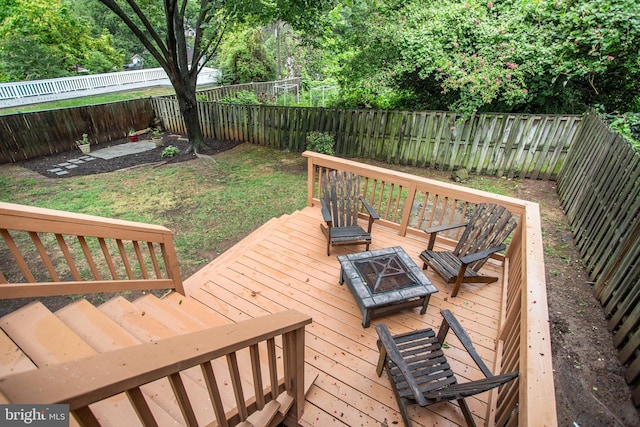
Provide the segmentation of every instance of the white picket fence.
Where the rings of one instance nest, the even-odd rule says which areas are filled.
[[[0,108],[9,107],[62,99],[154,86],[171,86],[170,82],[166,73],[162,68],[154,68],[110,73],[18,82],[4,83],[0,84]],[[203,68],[198,77],[198,86],[216,84],[221,76],[220,70],[208,68]]]

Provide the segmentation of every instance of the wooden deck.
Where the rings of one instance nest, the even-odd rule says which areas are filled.
[[[184,282],[186,293],[232,323],[289,309],[295,309],[312,317],[313,323],[306,327],[306,355],[307,371],[317,371],[318,376],[307,396],[302,424],[312,426],[344,425],[349,426],[388,425],[403,424],[386,373],[379,379],[375,370],[378,354],[374,324],[384,322],[394,334],[426,327],[439,327],[441,320],[440,309],[452,310],[468,332],[482,357],[493,370],[495,346],[503,300],[502,267],[498,261],[490,260],[485,267],[485,272],[502,278],[493,284],[463,285],[457,297],[450,297],[451,285],[446,285],[432,272],[425,272],[440,291],[432,296],[426,315],[421,316],[418,308],[374,319],[371,327],[363,330],[361,313],[347,286],[341,286],[338,281],[340,267],[335,255],[361,250],[365,247],[342,247],[332,249],[331,256],[326,256],[326,241],[320,230],[321,214],[318,207],[308,207],[301,211],[271,220]],[[425,409],[416,407],[411,412],[415,425],[465,425],[463,416],[455,403],[442,403]],[[399,236],[397,231],[374,224],[372,249],[400,245],[421,266],[418,255],[426,246],[426,239]],[[454,370],[462,381],[482,378],[481,374],[453,335],[449,334],[447,352]],[[487,413],[487,394],[467,399],[478,424],[483,425]]]

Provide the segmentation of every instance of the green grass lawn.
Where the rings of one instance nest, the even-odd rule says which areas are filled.
[[[9,202],[167,226],[173,233],[182,274],[186,278],[269,219],[303,208],[306,203],[306,160],[298,153],[287,153],[266,148],[245,144],[215,156],[217,163],[205,160],[196,160],[158,167],[145,167],[133,170],[62,179],[51,179],[42,177],[15,165],[1,165],[0,170],[0,201]]]
[[[28,105],[5,108],[0,108],[0,115],[5,115],[63,108],[67,108],[88,105],[93,105],[120,101],[158,96],[175,94],[174,88],[157,87],[152,88],[121,92],[116,92],[98,95],[68,99]]]

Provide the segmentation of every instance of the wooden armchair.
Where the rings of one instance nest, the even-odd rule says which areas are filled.
[[[437,336],[432,328],[414,331],[403,334],[392,336],[386,325],[380,324],[375,327],[379,337],[378,344],[380,354],[376,373],[381,377],[383,368],[389,377],[403,418],[406,426],[411,426],[411,422],[407,409],[408,404],[416,403],[423,407],[444,401],[457,400],[468,425],[475,426],[474,419],[464,398],[484,392],[514,380],[520,373],[515,372],[494,376],[478,354],[466,332],[449,310],[441,311],[443,320]],[[449,329],[453,331],[486,378],[459,384],[447,361],[446,357],[442,351],[442,347]]]
[[[508,210],[504,207],[499,205],[482,203],[477,205],[469,222],[460,224],[437,226],[424,231],[430,235],[428,246],[420,255],[420,259],[424,262],[423,270],[430,266],[448,283],[454,284],[451,296],[455,297],[463,283],[490,283],[496,281],[497,277],[480,275],[479,271],[491,254],[505,249],[504,241],[517,225],[516,221]],[[453,251],[433,251],[437,233],[460,227],[466,227]]]
[[[350,172],[331,170],[323,181],[323,196],[321,200],[323,219],[327,225],[321,224],[320,228],[327,239],[327,255],[330,255],[330,246],[365,244],[368,251],[371,240],[371,231],[373,222],[380,218],[376,212],[360,194],[360,177]],[[357,225],[358,213],[361,203],[367,211],[369,216],[367,231]]]

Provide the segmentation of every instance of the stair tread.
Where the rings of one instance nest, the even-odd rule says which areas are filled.
[[[186,322],[177,327],[172,326],[172,318],[167,316],[159,320],[153,316],[153,307],[161,301],[154,296],[144,298],[148,306],[143,308],[121,297],[116,297],[102,304],[99,309],[104,312],[117,323],[130,332],[140,340],[146,342],[167,338],[178,335],[177,329],[182,333],[197,331],[205,328],[192,322]],[[229,373],[226,363],[222,360],[218,359],[212,362],[222,399],[226,410],[235,407],[235,401]],[[194,367],[184,371],[184,376],[190,391],[194,394],[194,400],[204,402],[204,397],[207,392],[206,383],[199,367]],[[243,377],[242,382],[244,390],[252,390],[252,384]],[[202,408],[207,413],[212,409],[207,396],[206,405],[202,402]],[[189,325],[196,328],[192,331],[183,329]],[[196,411],[196,415],[200,417],[200,411]],[[148,314],[146,308],[151,308]]]
[[[146,312],[124,298],[120,296],[113,298],[99,306],[98,309],[106,314],[117,323],[142,342],[147,342],[171,337],[176,335],[176,333],[153,317],[146,315]]]
[[[182,334],[201,330],[207,328],[206,324],[193,318],[185,313],[184,309],[177,306],[173,306],[162,301],[150,293],[136,299],[133,304],[143,310],[146,314],[151,316],[177,334]]]
[[[41,303],[36,301],[0,318],[0,326],[7,334],[38,367],[54,364],[89,356],[95,354],[94,350]]]
[[[34,369],[36,369],[35,365],[9,337],[5,332],[0,330],[0,378],[9,375]]]
[[[162,298],[162,301],[171,306],[176,306],[182,310],[186,314],[206,325],[206,327],[214,327],[231,323],[228,319],[219,315],[195,299],[182,295],[176,292],[171,292],[171,293]]]
[[[36,366],[40,367],[78,359],[96,354],[89,344],[85,342],[41,303],[36,301],[2,317],[0,321],[0,326],[5,332],[33,362]],[[129,404],[126,395],[120,394],[92,405],[91,408],[102,425],[107,426],[115,426],[120,425],[124,422],[132,426],[141,425],[135,412]]]
[[[55,315],[59,317],[81,336],[86,337],[91,346],[98,352],[106,352],[138,344],[142,342],[130,334],[104,313],[85,300],[79,300],[57,311]],[[169,422],[182,424],[183,418],[174,396],[170,383],[167,379],[161,379],[140,387],[146,397],[156,403],[151,408],[152,412],[161,425]],[[213,412],[207,396],[202,393],[193,393],[194,405],[198,418],[204,424],[213,420]],[[184,378],[185,384],[190,390],[199,388],[198,384],[194,383],[188,378]]]
[[[55,314],[59,318],[71,329],[93,348],[98,352],[105,352],[134,345],[140,344],[140,341],[120,326],[103,312],[99,310],[86,300],[81,299],[58,310]]]

